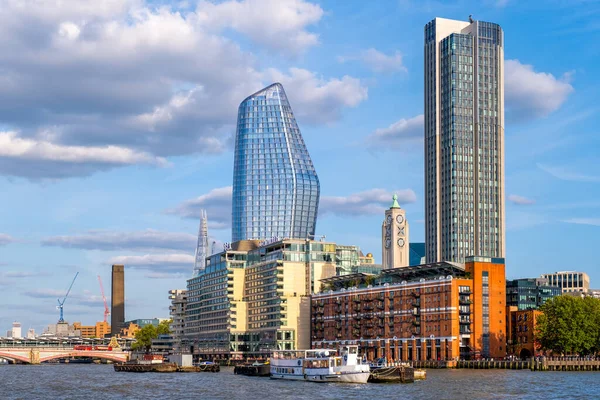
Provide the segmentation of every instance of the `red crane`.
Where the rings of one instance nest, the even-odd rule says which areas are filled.
[[[104,304],[104,320],[105,324],[107,322],[107,318],[110,313],[109,307],[108,307],[104,292],[102,281],[100,275],[98,275],[98,278],[100,286],[102,296]]]

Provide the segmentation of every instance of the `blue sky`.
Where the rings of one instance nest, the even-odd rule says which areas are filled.
[[[65,305],[65,319],[90,324],[102,319],[103,309],[97,274],[109,291],[111,263],[126,263],[126,319],[168,316],[167,290],[183,287],[191,272],[199,208],[208,209],[210,235],[219,243],[230,240],[230,188],[232,176],[232,143],[237,106],[249,94],[277,80],[284,85],[321,182],[322,199],[316,233],[341,244],[356,244],[380,258],[380,233],[383,210],[396,192],[411,224],[411,241],[423,241],[423,170],[422,129],[423,97],[423,26],[433,18],[476,19],[499,23],[505,31],[507,277],[530,277],[558,270],[582,270],[590,274],[592,286],[600,286],[596,248],[600,232],[599,81],[600,1],[436,1],[396,0],[382,1],[233,0],[217,2],[120,0],[53,6],[27,6],[28,0],[8,0],[0,13],[4,22],[0,27],[0,286],[0,333],[16,320],[39,331],[57,320],[56,298],[63,295],[77,270],[80,274]]]

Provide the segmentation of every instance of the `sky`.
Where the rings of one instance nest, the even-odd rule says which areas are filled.
[[[242,0],[209,1],[143,0],[65,1],[3,0],[0,9],[0,303],[0,336],[16,321],[39,332],[58,319],[57,298],[62,298],[77,271],[79,275],[64,306],[65,320],[92,324],[103,319],[103,303],[97,276],[101,277],[110,303],[110,265],[125,263],[126,319],[168,317],[168,289],[184,288],[191,274],[200,208],[207,208],[211,240],[218,246],[231,239],[232,150],[238,104],[248,95],[274,82],[282,82],[320,179],[321,199],[316,233],[336,243],[357,245],[381,260],[381,222],[395,192],[407,214],[412,242],[423,242],[423,28],[433,17],[498,22],[505,32],[506,252],[506,278],[533,277],[563,269],[588,272],[592,286],[600,287],[600,272],[595,250],[600,238],[600,107],[599,102],[600,2],[596,0],[542,1],[493,0],[471,1],[385,0],[376,1]]]

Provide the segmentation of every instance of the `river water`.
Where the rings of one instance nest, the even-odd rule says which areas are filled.
[[[267,378],[250,377],[234,375],[232,368],[222,368],[220,373],[182,373],[164,374],[148,373],[142,374],[114,372],[112,365],[80,364],[51,364],[38,366],[24,365],[0,365],[0,399],[104,399],[225,399],[229,400],[244,399],[358,399],[362,400],[399,399],[557,399],[561,398],[600,399],[600,372],[541,372],[502,370],[427,370],[427,380],[409,384],[325,384],[289,381],[274,381]]]

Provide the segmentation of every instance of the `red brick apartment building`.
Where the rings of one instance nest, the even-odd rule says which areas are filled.
[[[450,360],[486,357],[500,358],[506,356],[506,318],[505,271],[504,258],[469,257],[464,265],[446,262],[433,263],[410,267],[386,269],[379,275],[357,274],[338,276],[322,280],[326,290],[313,296],[311,302],[311,344],[313,348],[335,348],[344,344],[358,344],[363,355],[370,360],[382,357],[395,361],[426,360]]]

